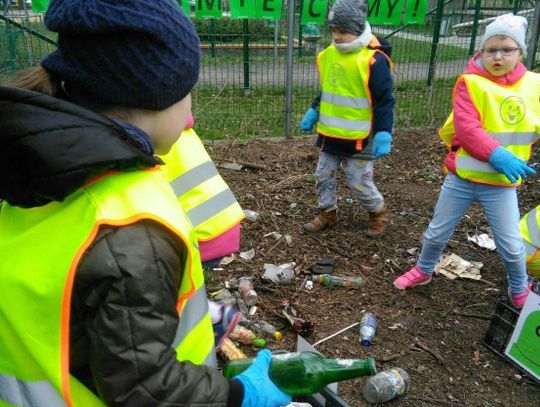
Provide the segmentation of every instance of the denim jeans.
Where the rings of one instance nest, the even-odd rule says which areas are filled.
[[[318,206],[322,209],[337,209],[336,189],[337,185],[337,173],[341,164],[346,177],[348,186],[354,197],[358,199],[362,207],[370,212],[378,212],[384,207],[384,201],[382,196],[373,182],[373,172],[374,166],[373,161],[369,161],[350,157],[343,157],[323,152],[320,152],[316,173],[318,198]]]
[[[514,296],[525,291],[527,285],[526,262],[526,254],[519,228],[520,219],[516,188],[489,185],[472,182],[461,178],[450,172],[444,180],[433,217],[424,235],[424,241],[417,265],[423,273],[430,275],[434,272],[434,268],[461,218],[473,202],[478,202],[481,206],[494,234],[494,240],[499,254],[506,270],[510,290]]]

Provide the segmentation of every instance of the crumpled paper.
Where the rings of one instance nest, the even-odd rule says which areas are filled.
[[[493,240],[486,234],[481,234],[479,235],[467,236],[468,241],[471,241],[475,243],[481,247],[491,250],[495,250],[496,246]]]
[[[483,263],[479,262],[471,262],[463,259],[457,255],[453,253],[449,255],[443,255],[435,267],[435,272],[443,275],[452,280],[459,278],[464,278],[476,280],[481,280],[480,268],[483,267]]]

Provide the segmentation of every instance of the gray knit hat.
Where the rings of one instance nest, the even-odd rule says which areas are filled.
[[[368,8],[365,0],[338,0],[331,8],[328,15],[328,26],[332,28],[338,28],[355,35],[360,36],[364,31],[366,24],[366,19]]]
[[[524,56],[526,56],[526,46],[525,41],[528,24],[526,18],[512,14],[506,14],[497,17],[494,21],[487,26],[483,37],[480,44],[480,50],[484,47],[485,42],[491,37],[499,35],[511,37],[518,45],[521,49]]]

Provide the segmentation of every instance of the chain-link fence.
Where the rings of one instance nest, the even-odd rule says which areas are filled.
[[[193,93],[193,110],[199,134],[204,138],[284,136],[287,120],[290,116],[291,135],[300,133],[298,123],[318,92],[319,87],[315,56],[331,42],[331,33],[326,26],[298,25],[298,17],[303,5],[299,0],[295,6],[294,36],[292,52],[287,52],[287,5],[283,4],[283,11],[281,20],[228,19],[227,1],[223,2],[223,19],[194,19],[201,41],[203,59],[199,81]],[[525,16],[529,22],[527,43],[533,51],[526,63],[534,69],[540,62],[537,45],[539,0],[429,0],[425,24],[398,27],[372,26],[374,34],[388,40],[392,45],[392,58],[395,64],[394,75],[396,102],[396,128],[440,126],[450,110],[452,88],[456,77],[463,71],[469,58],[476,51],[485,27],[495,16],[511,12]],[[27,0],[0,0],[0,79],[39,62],[44,55],[54,50],[55,36],[44,28],[42,14],[34,14]],[[286,101],[288,82],[293,103],[288,105]],[[292,55],[292,69],[287,69],[287,57]],[[287,73],[293,76],[287,81]]]

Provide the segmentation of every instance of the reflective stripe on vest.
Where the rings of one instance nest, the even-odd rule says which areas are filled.
[[[369,137],[372,125],[372,108],[371,97],[368,85],[369,76],[372,59],[377,51],[367,48],[363,48],[356,52],[347,54],[339,52],[334,45],[330,46],[317,55],[317,61],[322,90],[321,95],[320,111],[317,132],[332,137],[357,140]]]
[[[25,381],[12,376],[0,373],[0,400],[15,406],[38,406],[61,407],[68,406],[51,383],[45,380],[37,381]]]
[[[240,222],[245,216],[233,193],[220,175],[216,167],[199,138],[192,128],[184,131],[169,153],[161,157],[167,165],[161,167],[164,175],[170,182],[180,203],[194,228],[197,239],[201,241],[212,240],[225,232]]]
[[[531,157],[531,145],[540,139],[540,104],[538,100],[538,90],[540,86],[540,74],[528,72],[513,86],[501,86],[481,76],[472,74],[462,75],[456,84],[455,90],[460,82],[464,81],[474,104],[480,116],[484,130],[502,146],[510,151],[518,157],[526,161]],[[475,158],[462,148],[459,148],[456,155],[456,172],[462,178],[481,183],[497,185],[508,185],[515,186],[521,184],[521,179],[516,183],[512,184],[505,175],[498,172],[488,163]],[[452,146],[452,141],[455,135],[452,112],[438,133],[448,146]]]
[[[194,363],[215,362],[213,329],[206,300],[201,307],[197,298],[205,296],[204,282],[199,253],[195,247],[195,236],[189,222],[183,213],[170,186],[157,171],[135,171],[108,175],[73,193],[62,202],[52,202],[42,207],[28,209],[13,207],[4,202],[0,214],[0,297],[4,299],[0,303],[0,372],[3,376],[0,386],[0,400],[25,400],[30,392],[37,401],[32,407],[56,407],[57,403],[49,390],[54,389],[67,406],[103,406],[101,400],[69,374],[69,317],[71,293],[76,269],[84,252],[93,241],[100,225],[127,225],[143,219],[152,219],[162,224],[179,238],[187,248],[187,258],[179,288],[178,313],[186,315],[198,305],[196,317],[185,327],[178,327],[178,336],[185,339],[179,342],[176,351],[179,360],[189,360]],[[32,256],[28,256],[27,247],[32,247]]]

